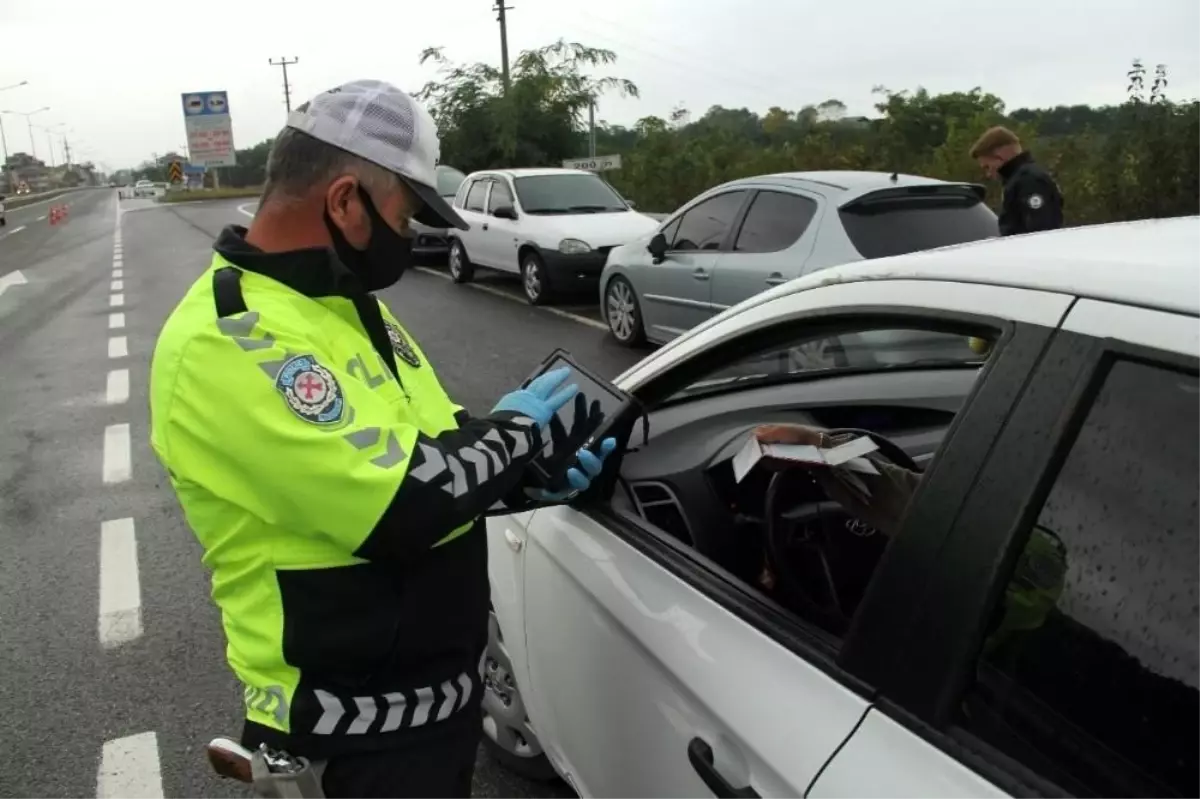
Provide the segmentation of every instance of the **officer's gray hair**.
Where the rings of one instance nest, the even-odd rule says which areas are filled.
[[[343,174],[353,174],[374,194],[382,194],[394,190],[401,181],[396,175],[355,155],[323,142],[301,131],[286,126],[274,140],[269,153],[266,168],[266,178],[261,202],[288,203],[306,197],[311,190]]]

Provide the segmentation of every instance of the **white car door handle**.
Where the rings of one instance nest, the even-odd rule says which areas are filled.
[[[693,277],[698,280],[708,280],[709,276],[703,268],[696,268],[693,273]]]
[[[512,551],[519,553],[523,547],[524,542],[511,528],[506,528],[504,534],[505,539],[507,544]]]
[[[777,272],[769,274],[765,281],[768,285],[778,285],[786,282],[786,278],[783,277],[781,273]]]

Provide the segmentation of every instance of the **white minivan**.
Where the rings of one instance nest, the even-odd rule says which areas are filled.
[[[588,171],[556,168],[490,170],[471,173],[460,187],[452,205],[470,226],[468,231],[452,231],[448,267],[456,283],[470,282],[477,266],[521,275],[525,296],[532,305],[546,304],[555,294],[578,291],[595,292],[610,249],[655,230],[659,222],[639,212],[599,175]]]

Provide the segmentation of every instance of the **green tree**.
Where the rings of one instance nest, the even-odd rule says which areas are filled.
[[[426,84],[417,95],[426,105],[439,127],[442,139],[441,161],[466,171],[503,166],[546,166],[583,153],[584,122],[588,108],[600,95],[610,91],[625,96],[639,96],[636,85],[620,77],[594,77],[588,72],[614,64],[617,56],[611,51],[560,40],[547,46],[522,52],[513,62],[507,92],[499,69],[483,63],[460,65],[447,61],[440,48],[431,48],[422,53],[421,62],[431,61],[439,65],[439,78]]]

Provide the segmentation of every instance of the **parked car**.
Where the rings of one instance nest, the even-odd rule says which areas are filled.
[[[659,224],[637,211],[596,173],[570,169],[508,169],[471,173],[459,189],[453,205],[472,229],[468,231],[453,231],[450,239],[449,270],[456,283],[470,282],[477,266],[521,275],[525,297],[533,305],[549,303],[557,293],[595,289],[610,249],[656,230]]]
[[[449,251],[448,233],[446,229],[432,228],[414,220],[409,225],[415,236],[413,254],[422,258],[436,258],[445,257]],[[466,175],[453,167],[446,165],[438,165],[435,169],[439,194],[448,201],[452,201],[462,183],[466,179]]]
[[[151,197],[155,196],[156,191],[154,183],[144,179],[136,181],[133,188],[133,197]]]
[[[835,171],[787,173],[740,179],[707,190],[670,216],[657,230],[611,252],[601,278],[601,310],[616,340],[628,345],[665,342],[731,306],[783,282],[833,265],[894,255],[997,236],[999,222],[984,202],[984,187],[906,175],[870,172]]]
[[[493,616],[485,662],[484,741],[505,763],[528,774],[560,773],[582,796],[1197,796],[1200,771],[1198,613],[1200,521],[1197,516],[1200,359],[1200,217],[1079,228],[958,246],[832,269],[781,285],[711,319],[641,361],[614,381],[641,401],[649,417],[619,432],[633,447],[611,460],[588,492],[571,503],[488,520]],[[735,482],[730,462],[757,424],[789,423],[864,430],[894,445],[889,457],[923,476],[891,539],[836,506],[804,473],[761,471]],[[836,333],[842,340],[899,329],[986,345],[934,363],[864,347],[848,368],[808,369],[792,364],[793,349]],[[1024,549],[1034,532],[1066,567],[1046,570],[1041,550]],[[1028,613],[1030,590],[1043,598],[1040,615]]]

